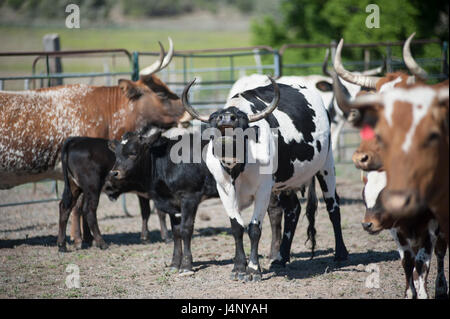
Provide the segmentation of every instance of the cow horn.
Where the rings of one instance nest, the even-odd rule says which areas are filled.
[[[366,94],[358,96],[350,103],[353,109],[357,109],[367,105],[379,104],[383,104],[383,99],[381,94],[379,93],[369,93],[371,94]]]
[[[403,48],[403,57],[405,64],[411,73],[416,76],[424,80],[427,79],[428,75],[426,71],[417,64],[417,63],[412,56],[410,48],[410,44],[412,40],[415,35],[415,31],[414,33],[410,35],[408,39],[405,42]]]
[[[339,107],[342,111],[344,114],[348,114],[351,110],[351,106],[350,99],[346,90],[344,90],[344,87],[337,74],[335,71],[331,71],[331,73],[330,74],[333,80],[332,84],[334,96]]]
[[[322,71],[325,76],[331,76],[328,70],[328,63],[330,51],[328,47],[326,50],[324,61],[322,65]]]
[[[347,81],[360,86],[374,89],[376,88],[376,84],[382,77],[368,76],[358,74],[354,74],[348,71],[343,67],[341,57],[341,53],[343,45],[344,40],[341,39],[337,47],[334,62],[334,67],[338,75]]]
[[[192,85],[195,83],[196,79],[194,78],[184,89],[182,95],[182,102],[185,109],[194,119],[197,119],[203,122],[207,123],[209,122],[209,118],[205,116],[200,116],[194,109],[191,105],[188,100],[188,93]]]
[[[160,53],[159,60],[154,62],[153,64],[141,70],[140,69],[139,75],[142,76],[148,76],[157,72],[160,70],[164,62],[165,58],[165,51],[163,46],[161,42],[159,40],[158,43],[160,46]]]
[[[164,60],[161,66],[160,70],[164,69],[165,68],[169,65],[172,60],[174,53],[174,48],[172,39],[169,37],[168,36],[169,46],[169,50],[167,54],[164,58]]]
[[[277,107],[279,103],[280,99],[280,91],[278,86],[276,82],[271,76],[268,77],[272,84],[274,88],[274,97],[272,101],[268,107],[263,111],[256,114],[249,114],[248,116],[249,122],[254,122],[260,120],[264,118],[273,112]]]

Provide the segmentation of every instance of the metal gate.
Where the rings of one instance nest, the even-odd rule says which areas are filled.
[[[211,112],[225,105],[227,95],[234,82],[242,76],[254,73],[265,74],[270,74],[276,77],[286,74],[296,74],[300,75],[315,74],[321,74],[322,61],[314,63],[283,63],[288,53],[297,50],[321,49],[323,57],[327,48],[335,51],[336,41],[326,44],[287,44],[276,50],[268,46],[175,51],[173,60],[167,68],[161,71],[158,75],[174,92],[180,95],[186,84],[196,76],[198,84],[192,87],[190,101],[202,112]],[[90,81],[95,78],[105,78],[104,85],[115,85],[113,79],[117,77],[130,77],[133,81],[138,79],[140,66],[148,65],[159,56],[159,52],[130,52],[125,49],[116,49],[112,50],[90,50],[46,52],[20,52],[0,53],[0,58],[24,56],[35,57],[31,64],[32,75],[6,76],[0,76],[0,90],[4,89],[7,81],[24,81],[23,89],[42,87],[48,85],[51,79],[60,78],[65,80]],[[344,61],[344,65],[351,70],[362,70],[377,66],[386,61],[386,73],[406,68],[403,63],[401,55],[392,54],[405,43],[399,41],[362,44],[345,44],[343,48],[364,51],[362,60]],[[100,57],[115,60],[121,57],[128,61],[128,66],[122,66],[123,71],[112,72],[105,68],[102,72],[75,72],[51,73],[49,66],[50,59],[57,57],[64,59]],[[437,40],[415,40],[412,44],[429,45],[438,45],[441,49],[441,56],[416,59],[429,73],[431,79],[437,81],[448,77],[448,43]],[[341,134],[338,152],[335,156],[337,164],[349,164],[352,153],[359,143],[358,132],[353,128],[346,126]],[[370,50],[384,48],[385,59],[370,59]],[[12,205],[29,204],[60,200],[55,186],[56,198],[29,202],[13,203]],[[40,61],[45,61],[44,71],[38,74],[37,67]],[[0,207],[10,206],[11,204],[0,204]]]

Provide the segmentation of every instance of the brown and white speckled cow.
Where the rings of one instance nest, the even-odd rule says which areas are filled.
[[[141,71],[139,81],[119,80],[119,85],[110,87],[78,84],[18,92],[4,91],[0,92],[0,189],[7,189],[24,183],[33,182],[48,178],[62,179],[62,171],[58,168],[60,161],[60,153],[64,140],[70,136],[82,136],[112,139],[120,139],[121,135],[128,131],[135,131],[150,123],[162,127],[171,127],[191,118],[185,114],[181,101],[154,73],[168,65],[173,55],[173,42],[169,39],[171,47],[166,56],[162,44],[160,60]]]

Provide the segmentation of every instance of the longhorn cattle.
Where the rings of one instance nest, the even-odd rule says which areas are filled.
[[[349,122],[356,126],[360,125],[360,115],[356,109],[352,109],[350,103],[351,100],[346,92],[346,88],[339,79],[343,79],[358,86],[366,88],[369,91],[383,92],[391,89],[395,87],[403,87],[417,83],[423,83],[427,76],[425,71],[419,67],[412,57],[410,50],[410,44],[415,34],[414,32],[405,42],[403,49],[403,54],[405,57],[405,63],[414,75],[411,76],[401,71],[397,72],[389,73],[382,77],[374,76],[369,76],[348,71],[343,67],[341,55],[344,42],[342,38],[336,49],[335,58],[333,62],[335,72],[330,73],[333,80],[333,89],[336,100],[338,106],[344,114],[349,114],[348,117]]]
[[[430,265],[433,249],[436,255],[437,263],[437,274],[435,288],[435,298],[448,298],[448,290],[444,267],[444,259],[446,254],[447,246],[443,234],[439,229],[438,223],[430,210],[426,208],[418,215],[411,218],[395,218],[385,210],[382,204],[381,195],[386,186],[386,172],[382,171],[370,171],[367,176],[367,181],[363,190],[363,197],[366,207],[366,211],[362,224],[364,229],[371,234],[377,234],[383,230],[389,230],[397,245],[405,275],[406,283],[405,296],[408,298],[428,298],[427,285],[427,277],[430,269]]]
[[[279,204],[287,216],[285,231],[277,262],[284,264],[289,261],[290,248],[300,212],[300,204],[295,193],[299,188],[308,183],[316,176],[319,180],[335,235],[335,259],[340,260],[347,258],[348,254],[342,236],[340,221],[339,199],[336,192],[333,156],[330,143],[330,121],[320,96],[313,90],[297,85],[278,84],[270,77],[271,84],[240,93],[227,101],[225,108],[215,112],[208,117],[199,115],[188,102],[188,92],[195,80],[186,86],[182,96],[183,104],[192,117],[209,124],[213,131],[206,152],[206,165],[214,177],[221,200],[230,219],[236,249],[232,279],[261,280],[261,270],[258,258],[258,245],[261,234],[262,222],[272,194],[278,197]],[[243,245],[244,222],[240,212],[253,203],[255,204],[253,214],[248,229],[251,245],[248,267]]]
[[[0,91],[0,189],[7,189],[24,183],[33,182],[47,178],[62,179],[62,173],[58,165],[63,141],[70,136],[84,136],[118,140],[127,131],[133,131],[150,123],[163,127],[170,127],[189,119],[184,112],[181,101],[154,73],[167,66],[173,55],[173,45],[170,39],[171,48],[166,56],[161,44],[161,59],[142,71],[139,81],[119,80],[119,86],[108,87],[81,85],[70,85],[19,92]]]
[[[339,135],[348,117],[348,113],[343,113],[339,107],[334,96],[332,86],[333,80],[327,69],[327,65],[329,56],[329,50],[327,50],[322,69],[324,75],[292,76],[283,76],[277,79],[277,83],[292,85],[300,85],[316,91],[321,96],[325,106],[327,109],[331,119],[331,136],[333,153],[337,150],[337,146],[339,141]],[[251,75],[242,77],[234,83],[228,95],[227,101],[237,94],[261,86],[271,84],[265,75],[259,74],[253,74]],[[342,86],[350,99],[353,99],[362,88],[359,86],[345,80],[341,79]],[[374,69],[361,72],[353,72],[359,74],[366,76],[377,74],[382,72],[384,65]]]
[[[359,109],[362,115],[362,121],[374,127],[377,142],[380,146],[380,153],[387,176],[387,185],[382,197],[383,204],[387,211],[396,217],[412,217],[422,213],[424,205],[429,207],[438,221],[447,243],[449,228],[448,220],[449,214],[448,189],[449,183],[448,169],[449,161],[449,141],[448,137],[449,115],[449,88],[447,83],[434,86],[415,85],[407,88],[396,88],[380,94],[362,96],[354,101],[353,106]]]

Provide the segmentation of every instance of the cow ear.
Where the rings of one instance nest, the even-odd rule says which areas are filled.
[[[115,152],[116,148],[116,146],[120,143],[116,140],[109,140],[108,143],[108,148],[113,152]]]
[[[157,76],[153,75],[152,76],[142,77],[141,76],[141,81],[147,86],[154,92],[158,95],[159,98],[164,99],[173,99],[177,100],[180,98],[168,88],[166,84],[161,81]]]
[[[119,82],[119,86],[123,92],[129,99],[134,100],[138,99],[143,93],[141,89],[133,82],[129,80],[124,79],[120,79]]]
[[[332,85],[333,84],[323,80],[316,83],[316,88],[320,91],[325,92],[329,92],[333,91]]]

